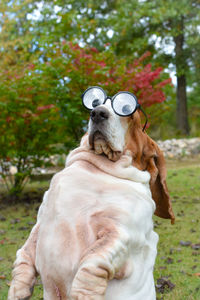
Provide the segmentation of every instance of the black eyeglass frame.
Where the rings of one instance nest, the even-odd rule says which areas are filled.
[[[146,127],[148,120],[146,113],[144,111],[141,106],[138,102],[137,98],[136,97],[133,93],[126,91],[121,91],[116,94],[112,97],[109,97],[104,90],[104,89],[98,86],[92,86],[88,88],[84,91],[84,92],[81,97],[82,99],[82,103],[85,108],[90,111],[91,111],[96,107],[92,108],[89,108],[85,105],[83,100],[84,98],[84,96],[90,89],[97,88],[101,90],[105,96],[105,98],[102,104],[99,105],[101,105],[105,104],[108,99],[112,100],[111,101],[111,105],[114,112],[121,117],[127,117],[133,114],[134,114],[137,109],[140,109],[146,118],[145,125],[143,127],[142,131],[144,131]],[[113,102],[116,97],[122,93],[130,94],[134,98],[136,102],[136,106],[134,110],[134,111],[127,115],[123,115],[116,112],[113,106]]]
[[[127,117],[133,114],[139,107],[140,109],[140,104],[139,104],[137,99],[135,95],[130,92],[126,91],[121,91],[116,94],[112,97],[108,96],[104,90],[103,89],[103,88],[97,86],[93,86],[86,89],[86,90],[82,95],[82,102],[85,108],[86,106],[86,108],[91,111],[96,107],[92,108],[89,108],[85,105],[83,100],[84,98],[84,96],[90,89],[97,88],[101,90],[105,96],[105,98],[102,104],[99,105],[104,105],[109,98],[111,100],[111,104],[112,108],[115,113],[116,114],[122,117]],[[123,94],[121,93],[129,94],[134,98],[136,103],[136,107],[135,107],[134,111],[129,114],[125,115],[123,113],[123,115],[117,112],[116,111],[114,108],[113,103],[116,97],[120,94]]]

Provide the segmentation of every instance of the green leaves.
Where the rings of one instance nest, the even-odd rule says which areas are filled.
[[[171,62],[176,64],[176,59],[169,54],[164,54],[155,50],[155,40],[150,40],[150,36],[163,37],[167,43],[171,44],[171,38],[177,35],[179,14],[188,16],[196,9],[195,5],[190,12],[188,4],[183,0],[179,3],[172,1],[140,1],[136,0],[126,1],[79,1],[71,0],[66,2],[62,0],[37,2],[28,1],[14,1],[12,6],[7,3],[3,3],[0,21],[1,30],[0,41],[0,143],[1,150],[0,160],[7,163],[5,157],[10,156],[10,164],[16,165],[18,160],[25,160],[24,167],[33,169],[33,165],[41,164],[44,159],[58,151],[53,146],[61,142],[64,146],[60,152],[66,152],[71,148],[76,146],[87,126],[88,112],[83,109],[81,101],[81,94],[90,85],[101,85],[111,96],[120,90],[128,90],[136,94],[140,102],[155,117],[156,122],[160,123],[158,109],[151,108],[152,104],[165,101],[163,90],[167,85],[168,99],[172,93],[167,74],[161,74],[160,62],[166,67]],[[188,48],[184,49],[186,65],[189,57],[197,69],[198,63],[196,53],[191,55],[190,48],[196,49],[195,38],[190,38],[198,23],[198,19],[191,14],[191,24],[189,18],[185,18],[187,32]],[[166,111],[169,106],[163,104],[159,106],[161,112]],[[151,57],[143,56],[147,49],[152,53]],[[185,70],[182,62],[180,69],[177,74]],[[108,30],[113,33],[112,37],[107,35]],[[195,80],[193,74],[189,81]],[[192,0],[188,3],[196,4]]]

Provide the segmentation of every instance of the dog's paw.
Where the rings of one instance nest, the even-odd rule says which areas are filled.
[[[8,300],[26,300],[30,299],[32,293],[32,289],[30,289],[30,287],[22,282],[16,281],[18,282],[12,281],[11,284],[8,295]]]

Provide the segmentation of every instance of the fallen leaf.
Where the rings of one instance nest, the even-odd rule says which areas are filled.
[[[183,250],[180,248],[176,248],[177,253],[178,252],[181,252]]]
[[[184,214],[185,216],[184,211],[180,211],[182,212],[179,212],[178,211],[177,216],[184,216]]]
[[[21,231],[25,230],[29,230],[29,227],[23,226],[21,227],[20,227],[17,229]]]
[[[0,279],[5,280],[6,278],[6,276],[4,275],[0,275]]]
[[[6,218],[2,215],[0,215],[0,221],[6,221]]]
[[[197,277],[200,277],[200,273],[194,273],[193,275]]]
[[[162,277],[157,280],[156,288],[158,292],[163,294],[165,292],[168,290],[172,290],[175,286],[175,284],[174,284],[166,277]]]
[[[196,256],[200,255],[200,252],[192,252],[192,255]]]
[[[171,176],[177,176],[177,173],[175,172],[171,174],[173,175]],[[174,197],[175,197],[175,196],[174,195]]]
[[[170,257],[168,257],[165,261],[165,263],[170,264],[174,263],[173,262],[173,259]]]
[[[154,226],[154,227],[158,227],[158,226],[162,225],[162,223],[156,220],[155,219]]]
[[[166,259],[166,256],[162,256],[161,258],[162,260]]]
[[[17,243],[15,241],[11,241],[7,244],[14,245]]]
[[[192,243],[191,248],[195,250],[200,250],[200,243],[196,243],[198,244],[193,244]]]
[[[30,225],[34,225],[36,223],[32,221],[30,221],[26,224]]]
[[[183,246],[189,246],[193,243],[190,241],[180,241],[180,245]]]
[[[199,203],[199,199],[197,198],[193,198],[192,201],[194,203]]]
[[[10,222],[11,224],[15,224],[20,222],[20,219],[18,218],[14,218],[16,219],[12,219]]]

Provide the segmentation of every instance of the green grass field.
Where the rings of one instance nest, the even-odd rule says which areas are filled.
[[[176,217],[176,221],[175,225],[171,225],[169,220],[164,220],[154,216],[155,226],[155,230],[159,235],[158,253],[156,261],[154,276],[157,287],[157,299],[170,300],[195,300],[200,299],[200,167],[197,163],[193,165],[181,165],[170,163],[168,174],[168,184]],[[0,213],[0,299],[3,300],[7,299],[7,295],[11,273],[12,265],[17,250],[25,241],[36,219],[38,204],[21,204],[17,206],[3,207]],[[39,278],[32,299],[38,300],[42,299],[42,288]]]

